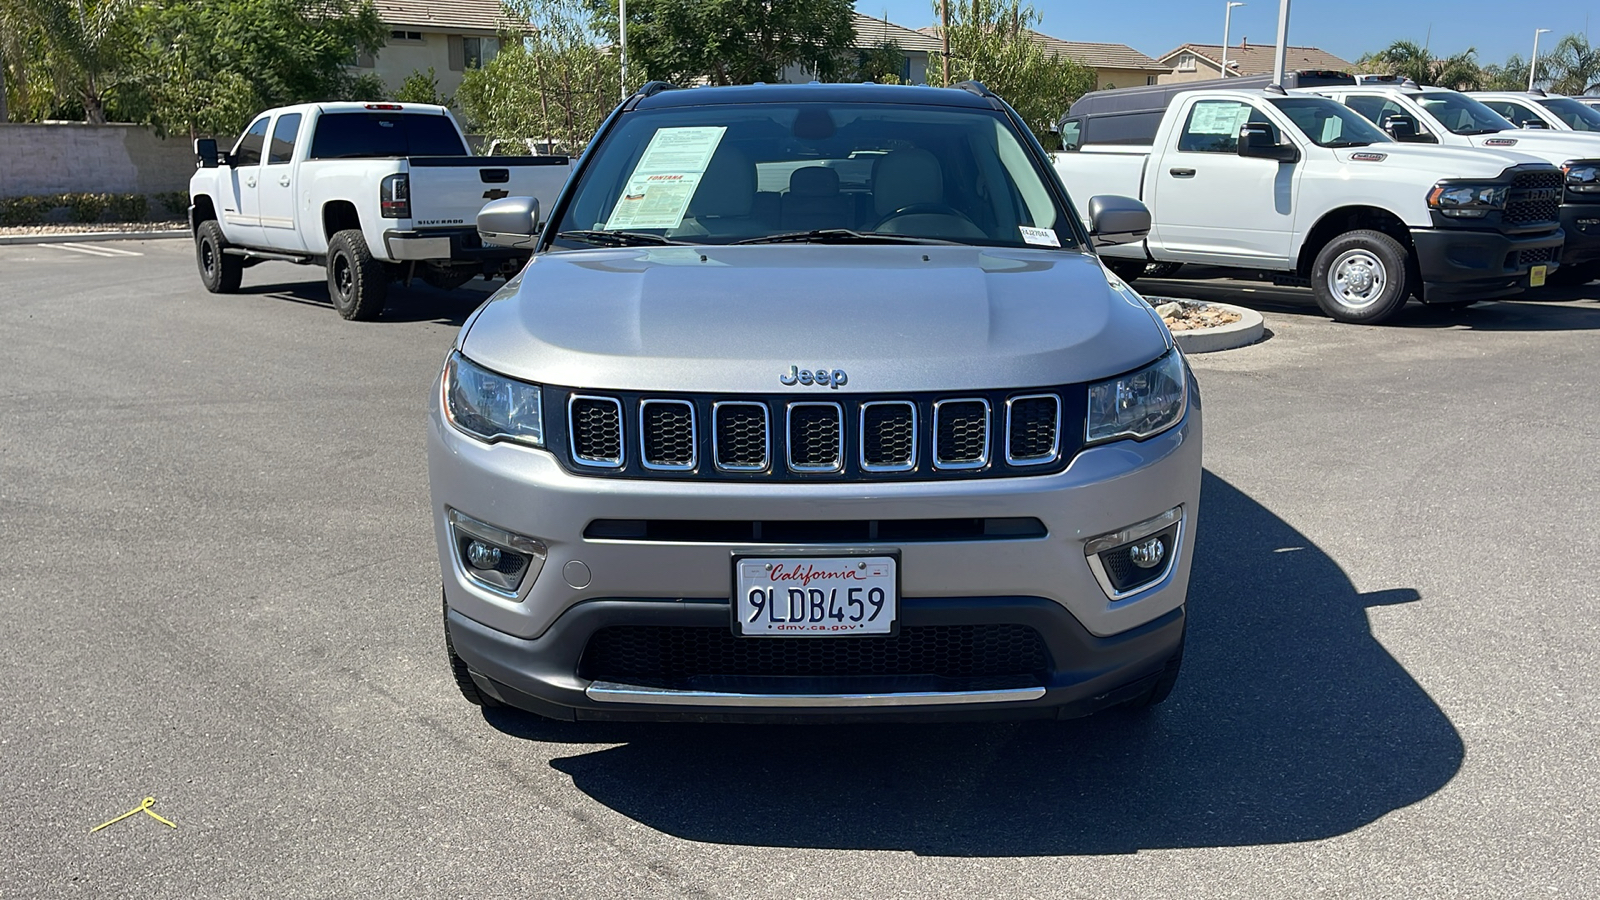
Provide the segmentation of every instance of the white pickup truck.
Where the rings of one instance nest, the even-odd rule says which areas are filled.
[[[1399,142],[1492,150],[1511,150],[1561,167],[1564,176],[1557,214],[1567,238],[1559,258],[1563,270],[1553,277],[1559,283],[1580,284],[1600,277],[1600,194],[1593,191],[1600,172],[1600,135],[1540,129],[1521,129],[1474,97],[1447,89],[1423,86],[1390,76],[1362,76],[1361,84],[1317,88],[1317,92],[1338,100],[1384,128]]]
[[[1069,114],[1069,121],[1088,125],[1081,133],[1141,143],[1075,143],[1076,150],[1055,154],[1055,169],[1073,197],[1109,194],[1137,197],[1149,207],[1154,222],[1146,240],[1100,250],[1109,267],[1125,279],[1139,275],[1148,262],[1200,263],[1272,272],[1280,283],[1310,284],[1320,308],[1336,320],[1372,324],[1390,317],[1413,295],[1430,304],[1459,306],[1537,286],[1554,267],[1563,237],[1555,218],[1563,174],[1550,164],[1520,154],[1398,144],[1360,116],[1326,97],[1269,89],[1217,89],[1131,93],[1123,97],[1085,96]],[[1105,123],[1090,122],[1079,110],[1100,103],[1107,111]],[[1137,132],[1154,125],[1153,140]]]
[[[319,103],[279,108],[259,114],[229,153],[219,153],[214,140],[196,141],[197,170],[191,181],[190,221],[201,279],[208,290],[219,293],[238,291],[244,268],[269,259],[326,266],[329,295],[336,310],[346,319],[371,320],[381,315],[391,281],[417,278],[442,289],[454,289],[477,275],[513,275],[526,262],[530,251],[484,246],[474,225],[477,212],[489,201],[510,195],[539,197],[548,205],[561,190],[571,169],[568,157],[472,157],[457,122],[444,107],[393,103]]]

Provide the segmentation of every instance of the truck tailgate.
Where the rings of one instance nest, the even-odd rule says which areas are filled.
[[[1075,152],[1059,152],[1052,154],[1054,169],[1067,191],[1084,225],[1088,227],[1087,215],[1088,201],[1096,195],[1117,195],[1143,200],[1143,181],[1147,164],[1151,156],[1151,148],[1144,146],[1097,145]],[[1102,255],[1138,258],[1144,255],[1143,242],[1101,248]]]
[[[414,157],[408,159],[412,224],[416,228],[472,226],[481,207],[492,200],[509,196],[532,196],[538,199],[542,209],[549,210],[571,171],[571,161],[565,156],[536,157],[522,156],[500,157]]]

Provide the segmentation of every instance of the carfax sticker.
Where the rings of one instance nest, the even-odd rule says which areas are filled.
[[[604,227],[608,230],[678,227],[726,130],[723,126],[660,128],[653,137],[629,178]]]
[[[1026,226],[1019,226],[1022,238],[1026,244],[1038,246],[1061,247],[1057,234],[1051,229]]]

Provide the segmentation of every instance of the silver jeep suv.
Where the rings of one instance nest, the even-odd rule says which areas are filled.
[[[1150,221],[1134,200],[1094,197],[1086,227],[1018,114],[979,84],[953,88],[813,84],[691,89],[650,84],[609,116],[544,223],[533,200],[510,198],[487,205],[477,223],[489,242],[533,245],[533,261],[464,324],[435,392],[428,443],[449,662],[466,699],[560,718],[741,719],[1073,717],[1116,704],[1154,705],[1171,692],[1181,659],[1201,462],[1200,400],[1184,359],[1154,311],[1098,261],[1092,245],[1140,238]]]

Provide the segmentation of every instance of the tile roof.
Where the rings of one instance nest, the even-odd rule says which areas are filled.
[[[1246,44],[1228,46],[1229,70],[1242,76],[1272,73],[1275,65],[1275,44],[1244,45]],[[1299,47],[1290,45],[1287,49],[1286,67],[1290,70],[1348,70],[1353,68],[1353,64],[1321,49],[1313,47]],[[1185,43],[1159,58],[1166,63],[1175,64],[1179,52],[1189,52],[1205,58],[1214,65],[1220,65],[1222,45]]]
[[[1097,69],[1130,69],[1162,73],[1171,72],[1171,66],[1162,63],[1126,45],[1114,43],[1082,42],[1066,41],[1036,32],[1029,31],[1030,38],[1054,54],[1063,55],[1084,66]],[[919,30],[937,41],[939,26],[930,26]]]
[[[855,11],[853,25],[856,39],[855,46],[863,49],[877,46],[888,41],[895,41],[903,51],[938,52],[941,48],[941,42],[937,35],[914,30]]]
[[[528,25],[509,14],[500,0],[375,0],[375,5],[382,20],[388,25],[420,27],[428,29],[494,31],[506,29],[523,30]]]

